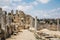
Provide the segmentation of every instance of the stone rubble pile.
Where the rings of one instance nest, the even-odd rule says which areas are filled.
[[[41,40],[60,40],[60,32],[58,31],[53,31],[46,29],[44,29],[37,32],[37,33],[40,37]]]

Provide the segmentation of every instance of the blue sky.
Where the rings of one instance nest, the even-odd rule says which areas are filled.
[[[60,0],[0,0],[0,7],[4,8],[2,9],[7,11],[10,12],[13,8],[14,12],[16,10],[21,10],[25,12],[25,13],[30,15],[34,17],[36,16],[40,19],[41,18],[60,18]]]

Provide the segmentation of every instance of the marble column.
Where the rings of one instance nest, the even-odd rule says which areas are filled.
[[[37,30],[37,15],[35,18],[35,30]]]
[[[30,21],[31,19],[30,27],[33,27],[33,18],[31,16]]]
[[[59,31],[59,19],[57,19],[57,31]]]

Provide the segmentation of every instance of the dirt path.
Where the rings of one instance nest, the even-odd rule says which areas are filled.
[[[6,39],[9,40],[36,40],[36,39],[33,33],[27,30],[22,30],[24,31],[20,33],[16,36],[11,36],[13,37]]]

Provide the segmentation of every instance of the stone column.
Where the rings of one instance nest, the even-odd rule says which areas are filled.
[[[1,19],[1,25],[3,30],[5,31],[5,21],[4,23],[5,19],[4,16],[5,18],[5,12],[2,12]]]
[[[59,31],[59,19],[57,19],[57,31]]]
[[[2,27],[4,31],[4,37],[6,38],[7,27],[6,26],[6,16],[7,12],[5,11],[3,11],[2,14],[2,18],[1,23],[2,21]]]
[[[30,18],[31,22],[31,26],[29,27],[33,27],[33,18],[32,17]]]
[[[37,30],[37,15],[35,18],[35,30]]]
[[[18,14],[18,10],[16,10],[16,14]]]

